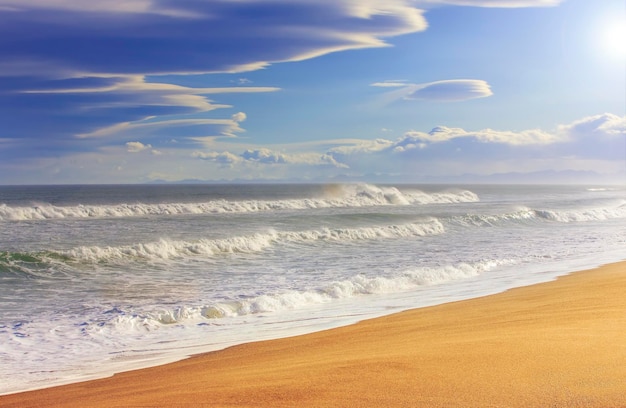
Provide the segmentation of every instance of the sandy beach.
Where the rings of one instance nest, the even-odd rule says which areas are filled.
[[[626,407],[626,261],[587,271],[573,273],[552,282],[515,289],[496,295],[413,310],[344,327],[297,337],[247,344],[197,356],[172,364],[119,374],[109,378],[0,397],[1,407],[375,407]]]

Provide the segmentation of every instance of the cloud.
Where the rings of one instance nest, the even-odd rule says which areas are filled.
[[[337,1],[225,1],[159,0],[122,2],[111,0],[86,3],[55,0],[33,1],[0,0],[3,24],[0,28],[0,52],[8,67],[12,61],[29,60],[44,62],[49,72],[70,69],[77,73],[151,74],[176,73],[241,72],[259,68],[275,62],[296,61],[343,50],[385,46],[384,38],[425,30],[427,25],[421,10],[415,8],[407,0]],[[19,53],[9,52],[19,48]]]
[[[220,152],[222,153],[214,152],[208,152],[194,151],[191,155],[191,157],[204,160],[217,162],[217,163],[225,165],[230,165],[242,162],[243,160],[241,157],[236,155],[229,152]]]
[[[558,126],[557,131],[561,138],[566,141],[562,148],[562,154],[579,158],[583,157],[587,158],[613,160],[623,162],[626,145],[626,116],[620,116],[609,113],[604,113],[583,118],[568,124]]]
[[[479,142],[507,144],[516,146],[531,145],[542,145],[554,143],[560,140],[557,135],[537,129],[527,130],[517,132],[511,131],[500,131],[491,129],[487,129],[476,131],[469,131],[459,128],[451,128],[443,126],[433,128],[429,133],[411,131],[406,133],[403,138],[396,142],[394,148],[423,143],[439,143],[461,138],[471,138]]]
[[[624,151],[626,144],[626,116],[622,117],[612,114],[606,113],[580,119],[557,127],[553,130],[531,129],[518,131],[485,129],[475,131],[443,126],[438,126],[427,132],[409,131],[396,140],[379,139],[375,140],[356,140],[346,141],[328,149],[326,153],[355,171],[366,172],[373,169],[390,173],[408,169],[418,170],[425,172],[445,171],[445,166],[459,170],[462,164],[468,168],[488,167],[489,163],[499,162],[502,168],[507,167],[506,162],[515,163],[525,162],[532,163],[537,161],[560,163],[601,163],[608,168],[614,168],[616,164],[623,167]],[[507,171],[516,171],[510,167]]]
[[[482,7],[505,8],[543,7],[548,7],[557,6],[565,0],[422,0],[422,4],[445,5],[456,5],[465,6]]]
[[[355,139],[350,141],[344,141],[342,145],[330,148],[328,152],[333,155],[349,155],[365,153],[365,154],[374,153],[390,149],[394,147],[394,142],[386,139],[364,140]]]
[[[245,131],[239,125],[239,121],[231,119],[185,119],[155,120],[152,116],[138,121],[121,123],[106,127],[90,133],[78,135],[80,139],[97,138],[121,138],[133,134],[151,135],[156,136],[169,134],[167,128],[176,128],[176,132],[179,137],[187,132],[192,134],[183,138],[189,141],[201,142],[208,137],[236,137],[236,133]],[[241,119],[241,115],[246,116],[241,112],[232,116],[237,119]]]
[[[275,145],[248,145],[243,139],[221,138],[215,140],[210,150],[182,149],[173,144],[157,149],[153,149],[154,143],[137,139],[84,152],[74,152],[65,156],[0,162],[0,182],[10,183],[29,182],[101,182],[145,182],[156,178],[173,181],[187,179],[224,180],[309,180],[322,181],[344,176],[365,179],[370,175],[391,176],[390,180],[419,181],[422,176],[454,176],[466,173],[483,174],[553,170],[592,170],[601,173],[616,173],[623,170],[626,144],[626,117],[606,113],[578,119],[558,126],[551,130],[535,129],[517,131],[488,129],[472,130],[442,125],[425,132],[411,130],[395,140],[337,139]],[[1,138],[0,144],[13,142]],[[115,169],[121,166],[124,170],[120,172]],[[152,156],[161,154],[157,160]]]
[[[603,137],[626,136],[626,116],[622,117],[609,113],[606,113],[598,115],[590,116],[575,121],[570,124],[558,126],[558,131],[573,138],[578,138],[588,136]]]
[[[321,154],[313,152],[303,153],[281,153],[265,148],[259,149],[248,149],[238,155],[227,151],[223,152],[209,152],[193,151],[192,157],[199,159],[216,162],[223,165],[231,166],[243,163],[250,164],[273,165],[288,165],[327,166],[342,168],[348,168],[345,164],[339,163],[331,154]]]
[[[275,87],[250,86],[251,80],[241,78],[234,87],[195,87],[176,83],[198,83],[181,77],[193,74],[234,73],[258,70],[280,62],[298,61],[340,51],[389,46],[389,38],[426,30],[425,10],[434,5],[459,4],[487,7],[510,7],[554,5],[559,2],[538,0],[496,1],[444,0],[440,1],[400,0],[256,0],[229,1],[217,0],[109,0],[87,1],[59,0],[0,0],[0,107],[2,127],[2,155],[13,159],[69,157],[89,152],[102,152],[108,147],[120,147],[126,139],[158,148],[149,150],[155,155],[165,150],[170,157],[166,144],[173,138],[179,140],[178,147],[188,159],[190,151],[222,137],[231,138],[241,133],[246,116],[240,109],[218,100],[223,94],[275,92]],[[413,84],[397,80],[377,84],[398,91],[401,98],[448,101],[490,96],[489,84],[479,80],[440,81],[424,84]],[[283,153],[281,166],[311,164],[341,167],[346,165],[335,157],[384,152],[395,141],[360,141],[336,147],[332,155],[325,152]],[[282,156],[273,149],[274,154],[264,156],[260,151],[250,157],[223,154],[220,160],[233,162],[235,156],[245,163],[268,164]],[[125,151],[136,147],[124,146]]]
[[[385,80],[387,81],[372,83],[371,86],[378,87],[388,88],[399,87],[406,87],[413,84],[408,84],[406,81],[402,80]]]
[[[158,82],[148,82],[144,76],[138,75],[121,76],[100,75],[60,80],[20,80],[14,78],[4,84],[14,87],[10,92],[0,93],[0,106],[4,107],[3,124],[3,136],[16,139],[16,144],[24,146],[21,150],[21,154],[36,153],[28,147],[36,140],[43,145],[48,145],[48,151],[54,150],[53,145],[67,145],[76,137],[83,139],[114,137],[127,137],[128,131],[149,126],[162,128],[173,125],[190,126],[190,121],[173,121],[173,115],[180,119],[184,115],[196,115],[230,108],[230,105],[215,103],[205,96],[230,93],[261,93],[279,91],[277,87],[191,87]],[[229,134],[243,130],[230,119],[213,119],[195,123],[206,125],[231,126],[224,132],[217,130],[194,134],[193,136]],[[73,149],[92,149],[100,144],[73,143]],[[246,116],[238,112],[236,121],[241,122]],[[42,122],[46,124],[45,130],[40,129]],[[39,121],[32,121],[31,117],[38,117]],[[0,89],[4,82],[0,79]],[[43,131],[47,137],[41,138]]]
[[[250,81],[242,77],[236,87],[205,88],[177,85],[172,77],[154,77],[160,74],[184,75],[250,71],[264,68],[273,63],[296,61],[344,50],[387,46],[386,40],[391,37],[424,30],[428,26],[422,12],[408,0],[333,1],[327,0],[316,1],[258,0],[253,1],[189,0],[146,0],[79,2],[67,0],[0,0],[0,108],[3,112],[3,137],[16,140],[14,153],[24,157],[94,149],[102,146],[106,138],[127,138],[130,130],[148,131],[147,118],[152,122],[163,121],[162,125],[150,124],[153,129],[184,123],[172,121],[182,116],[210,112],[231,107],[206,97],[210,95],[277,91],[275,87],[249,86]],[[232,135],[241,128],[222,131],[217,130],[191,136]],[[243,117],[231,118],[227,115],[222,119],[242,123]]]
[[[149,144],[145,145],[143,143],[139,142],[128,142],[125,144],[127,147],[127,151],[133,153],[139,152],[147,149],[151,149],[153,147]]]
[[[422,100],[438,102],[456,102],[487,97],[493,95],[489,85],[485,80],[469,79],[456,79],[454,80],[444,80],[427,83],[415,84],[403,81],[391,80],[371,84],[370,86],[386,88],[398,88],[383,95],[383,102],[390,103],[401,99],[408,100]]]
[[[434,101],[462,101],[471,99],[487,97],[493,95],[492,91],[486,81],[480,80],[445,80],[424,84],[416,85],[409,87],[410,91],[405,97],[407,99],[422,99]]]
[[[259,149],[257,150],[246,150],[241,156],[244,160],[256,162],[260,163],[273,164],[283,164],[288,162],[289,160],[285,154],[274,152],[268,149]]]
[[[231,118],[233,121],[238,123],[241,122],[245,121],[247,119],[247,115],[243,112],[239,112],[237,113],[232,115]]]

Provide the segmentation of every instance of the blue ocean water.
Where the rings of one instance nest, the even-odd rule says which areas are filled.
[[[353,185],[157,185],[133,186],[6,186],[0,188],[0,394],[109,375],[115,372],[177,360],[191,354],[223,348],[238,343],[311,332],[401,310],[479,296],[550,279],[565,273],[626,258],[626,187],[563,186]]]

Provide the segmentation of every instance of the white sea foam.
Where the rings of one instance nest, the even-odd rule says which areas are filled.
[[[409,200],[410,203],[419,204],[432,204],[455,203],[470,203],[479,201],[478,195],[468,190],[463,190],[459,191],[444,192],[432,193],[427,193],[420,191],[410,192],[405,194]]]
[[[511,213],[497,214],[494,215],[490,214],[469,214],[456,217],[451,221],[466,226],[493,226],[508,221],[517,222],[526,220],[537,219],[536,215],[534,211],[528,208],[522,208]]]
[[[626,200],[617,205],[605,207],[570,210],[534,210],[534,212],[538,217],[554,221],[566,223],[575,222],[600,221],[621,218],[626,218]]]
[[[600,192],[611,191],[615,191],[619,190],[616,188],[602,187],[599,187],[595,188],[587,188],[587,191],[592,192]]]
[[[509,213],[497,214],[468,214],[464,216],[455,217],[452,222],[458,223],[469,226],[492,226],[497,225],[503,222],[521,222],[531,220],[545,220],[555,222],[567,223],[576,222],[601,221],[620,218],[626,218],[626,201],[621,201],[615,204],[592,208],[569,210],[564,209],[558,210],[538,209],[534,209],[526,207],[521,207],[517,210]]]
[[[324,229],[301,231],[284,231],[280,232],[273,230],[248,236],[244,236],[221,239],[203,239],[193,242],[162,239],[155,242],[116,247],[83,246],[61,253],[78,261],[88,261],[95,262],[99,261],[132,258],[142,258],[148,260],[162,260],[190,256],[212,256],[229,253],[250,253],[262,251],[276,244],[287,243],[304,243],[314,241],[328,241],[337,242],[376,239],[412,237],[439,234],[444,232],[444,228],[440,221],[434,218],[421,222],[377,227]]]
[[[0,203],[0,220],[8,221],[77,218],[141,217],[145,216],[199,214],[241,213],[271,211],[375,206],[474,202],[479,200],[477,195],[469,190],[431,193],[416,191],[404,193],[394,187],[380,187],[366,184],[341,186],[328,190],[324,197],[280,200],[247,200],[237,201],[219,200],[191,203],[166,203],[158,204],[136,203],[126,203],[111,205],[93,205],[59,206],[44,203],[40,205],[15,207]]]
[[[333,282],[323,287],[304,291],[293,290],[259,295],[248,299],[217,302],[212,304],[199,306],[184,306],[173,309],[156,311],[143,314],[129,314],[121,313],[104,326],[93,327],[89,330],[119,330],[124,332],[138,330],[155,330],[164,325],[202,322],[209,320],[301,309],[311,305],[327,303],[343,299],[375,294],[387,294],[408,291],[420,286],[435,285],[457,280],[474,277],[498,267],[515,264],[514,260],[485,260],[471,264],[467,263],[437,267],[411,269],[390,277],[357,275],[347,279]]]

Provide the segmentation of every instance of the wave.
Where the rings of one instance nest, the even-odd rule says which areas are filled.
[[[508,213],[492,215],[488,214],[469,214],[453,218],[449,221],[466,226],[493,226],[507,222],[520,222],[538,220],[566,223],[578,222],[601,221],[622,218],[626,218],[626,200],[622,200],[616,204],[603,207],[563,210],[531,209],[533,208],[522,207],[515,211]]]
[[[530,209],[524,208],[510,213],[493,215],[485,214],[469,214],[462,216],[454,217],[451,222],[465,226],[475,226],[479,227],[488,226],[494,226],[508,221],[511,222],[518,222],[526,220],[537,219],[535,212]]]
[[[593,221],[601,221],[622,218],[626,218],[626,201],[623,201],[620,205],[607,207],[592,208],[572,210],[534,210],[534,214],[538,217],[547,220],[565,223]]]
[[[112,205],[92,205],[58,206],[47,204],[16,207],[0,204],[0,221],[39,220],[73,218],[141,217],[146,216],[240,213],[285,210],[304,210],[309,209],[355,207],[394,205],[453,203],[474,202],[479,200],[478,196],[470,191],[457,191],[430,193],[414,191],[404,193],[394,187],[381,187],[364,184],[362,185],[341,185],[331,188],[327,188],[323,197],[279,200],[247,200],[239,201],[217,200],[204,202],[151,204],[145,203],[124,203]]]
[[[96,261],[129,258],[143,258],[149,260],[163,260],[188,256],[211,256],[230,253],[248,253],[259,252],[276,244],[287,243],[302,243],[314,241],[332,241],[336,242],[388,238],[401,238],[439,234],[444,232],[444,227],[438,220],[433,219],[421,223],[349,229],[345,228],[336,229],[324,228],[319,230],[297,231],[292,232],[284,231],[280,232],[272,230],[265,233],[259,233],[247,236],[235,237],[220,239],[202,239],[194,242],[184,241],[176,241],[163,239],[150,243],[142,243],[129,246],[115,247],[80,247],[63,253],[77,260],[86,261]]]
[[[69,276],[66,270],[66,262],[72,259],[62,254],[51,252],[27,253],[0,251],[0,274],[7,273],[25,276],[31,278],[44,278],[49,279],[66,278]]]
[[[399,293],[415,289],[421,286],[435,285],[457,280],[471,278],[498,267],[514,264],[513,260],[486,260],[472,264],[464,263],[453,265],[407,270],[392,277],[368,277],[360,274],[344,280],[332,282],[316,289],[299,291],[293,290],[272,294],[266,294],[241,300],[222,301],[200,306],[188,306],[142,314],[127,314],[118,308],[116,317],[109,323],[118,329],[143,329],[152,330],[164,325],[183,323],[187,321],[200,322],[208,320],[276,312],[299,309],[311,305],[327,303],[337,300],[375,294]]]

